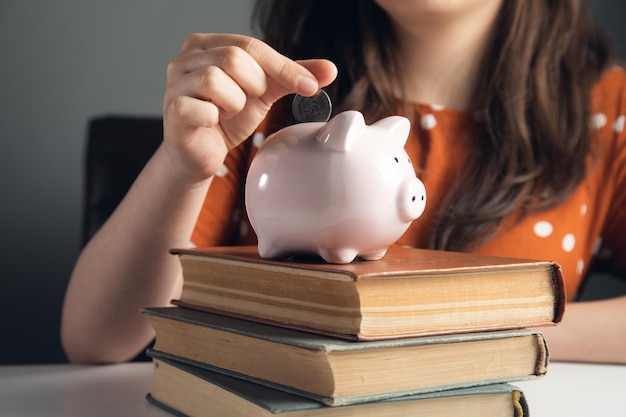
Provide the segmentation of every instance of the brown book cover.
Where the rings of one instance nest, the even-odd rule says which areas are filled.
[[[464,332],[521,328],[558,323],[562,319],[565,303],[562,273],[558,263],[552,262],[400,247],[394,244],[383,259],[376,261],[358,261],[348,264],[329,264],[314,258],[264,259],[259,256],[256,247],[247,246],[219,247],[171,250],[180,258],[183,274],[183,291],[179,300],[173,300],[178,305],[350,339],[369,340]]]

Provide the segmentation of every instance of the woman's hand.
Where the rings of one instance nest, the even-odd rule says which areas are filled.
[[[164,100],[164,143],[175,166],[180,168],[179,175],[190,181],[202,181],[214,175],[223,162],[227,152],[251,135],[275,102],[286,94],[294,93],[309,96],[335,79],[337,72],[335,65],[326,60],[309,60],[296,62],[282,55],[261,41],[247,36],[226,34],[194,34],[187,38],[178,56],[169,63],[167,74],[167,85]]]

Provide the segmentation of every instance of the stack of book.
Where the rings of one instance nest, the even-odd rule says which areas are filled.
[[[191,416],[352,416],[527,416],[527,404],[522,392],[509,383],[540,377],[546,373],[549,360],[546,341],[534,327],[560,322],[565,303],[561,271],[557,263],[417,249],[393,246],[382,260],[355,262],[343,265],[322,263],[315,258],[295,258],[279,261],[260,259],[255,247],[227,247],[172,251],[180,258],[183,271],[183,291],[176,307],[144,308],[155,330],[157,340],[149,352],[154,364],[154,384],[147,400],[178,415]]]

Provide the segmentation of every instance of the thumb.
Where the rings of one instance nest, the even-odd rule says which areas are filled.
[[[302,82],[297,82],[297,93],[304,96],[310,96],[315,94],[320,88],[328,85],[336,79],[338,71],[334,63],[325,59],[311,59],[309,60],[302,60],[296,61],[310,72],[314,76],[317,81],[317,86],[309,77],[302,77]]]

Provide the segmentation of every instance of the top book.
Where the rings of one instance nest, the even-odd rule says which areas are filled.
[[[554,262],[489,256],[454,252],[407,248],[395,245],[390,247],[385,257],[377,261],[358,261],[348,264],[330,264],[315,258],[291,258],[284,260],[262,259],[254,246],[215,247],[171,250],[180,258],[183,274],[183,289],[180,299],[172,302],[181,306],[353,340],[372,340],[467,332],[522,328],[558,323],[562,318],[565,302],[562,273],[558,264]]]

